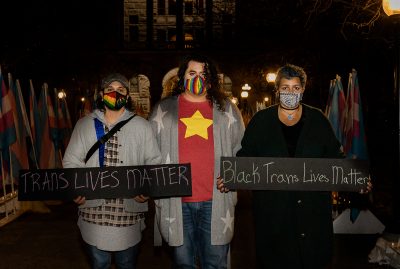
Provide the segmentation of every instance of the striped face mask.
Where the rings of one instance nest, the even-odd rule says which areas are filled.
[[[302,99],[302,93],[283,92],[280,92],[279,95],[280,99],[280,103],[283,108],[292,109],[296,109],[299,105],[299,103]]]
[[[195,77],[188,79],[185,80],[184,85],[185,91],[187,91],[193,94],[198,95],[202,95],[206,90],[205,83],[205,79],[200,76],[195,76]]]

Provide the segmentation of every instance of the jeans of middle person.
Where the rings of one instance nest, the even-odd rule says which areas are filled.
[[[139,250],[139,243],[125,250],[119,251],[107,251],[101,250],[94,246],[86,244],[89,256],[90,256],[92,264],[92,269],[109,269],[111,265],[111,257],[114,253],[116,267],[119,269],[136,269],[136,263]]]
[[[212,201],[198,202],[182,203],[183,229],[183,245],[178,247],[173,247],[174,264],[173,268],[188,269],[197,268],[196,265],[198,259],[202,269],[221,268],[227,268],[227,257],[229,246],[229,244],[223,245],[211,245],[211,225],[212,205]]]

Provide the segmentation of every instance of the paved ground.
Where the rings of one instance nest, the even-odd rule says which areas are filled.
[[[16,220],[0,229],[0,269],[45,269],[49,268],[62,269],[72,268],[89,269],[89,264],[85,255],[82,250],[82,244],[76,222],[77,217],[76,206],[72,203],[63,203],[59,205],[48,205],[52,212],[47,214],[31,213],[26,213]],[[371,269],[390,268],[368,263],[368,254],[375,244],[377,236],[363,235],[335,235],[335,253],[332,264],[331,269]],[[254,241],[251,215],[250,210],[250,200],[247,193],[243,193],[237,208],[237,214],[235,226],[235,235],[232,245],[232,269],[250,269],[255,268]],[[147,222],[148,228],[145,232],[138,265],[139,269],[146,268],[150,269],[167,268],[172,267],[167,247],[153,248],[152,220],[149,216]]]

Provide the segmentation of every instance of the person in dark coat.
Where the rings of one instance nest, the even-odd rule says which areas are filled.
[[[329,264],[332,256],[333,234],[331,211],[331,193],[326,191],[253,191],[253,208],[254,212],[257,267],[270,269],[279,268],[303,269],[326,268]],[[275,83],[279,96],[279,103],[257,113],[250,121],[242,141],[242,148],[236,156],[261,157],[335,158],[344,157],[340,144],[336,138],[329,121],[319,109],[301,103],[306,83],[306,74],[302,68],[294,65],[287,64],[279,69]]]

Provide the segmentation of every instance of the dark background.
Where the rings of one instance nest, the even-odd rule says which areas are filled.
[[[233,94],[238,96],[244,83],[249,83],[258,92],[253,95],[259,97],[269,90],[265,78],[265,74],[288,62],[304,67],[309,77],[304,101],[321,109],[325,107],[330,80],[339,74],[346,90],[348,75],[354,67],[358,72],[374,189],[373,209],[387,224],[398,223],[399,179],[399,93],[394,87],[394,71],[398,58],[400,27],[400,17],[387,17],[380,6],[382,1],[377,1],[370,8],[365,8],[366,1],[357,1],[275,0],[238,0],[236,8],[236,22],[232,29],[234,37],[219,44],[211,42],[196,51],[209,55],[218,63],[220,70],[233,80]],[[97,87],[102,75],[112,71],[118,71],[130,76],[138,73],[147,75],[151,82],[152,104],[160,99],[161,91],[161,80],[166,72],[178,65],[180,58],[190,51],[184,50],[141,49],[129,50],[124,48],[122,28],[123,0],[82,1],[76,0],[62,2],[45,0],[29,1],[2,1],[0,21],[0,63],[3,74],[10,72],[21,81],[22,89],[28,89],[28,80],[32,78],[37,92],[44,81],[51,87],[64,88],[67,92],[73,116],[76,116],[77,98],[86,91]],[[382,13],[373,23],[369,23],[377,9]]]

